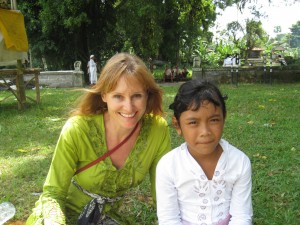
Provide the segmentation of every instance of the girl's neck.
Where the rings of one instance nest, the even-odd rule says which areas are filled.
[[[215,171],[218,161],[223,151],[223,150],[219,143],[216,147],[215,151],[214,151],[210,154],[206,155],[200,154],[191,154],[193,157],[201,167],[204,172],[209,180],[211,180]]]

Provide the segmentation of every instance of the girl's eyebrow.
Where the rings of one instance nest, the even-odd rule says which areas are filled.
[[[216,113],[212,115],[207,118],[221,117],[222,117],[222,113]],[[199,120],[199,117],[191,116],[192,117],[188,117],[184,120]]]
[[[210,115],[210,119],[212,117],[221,117],[222,115],[222,113],[217,113],[211,116]]]

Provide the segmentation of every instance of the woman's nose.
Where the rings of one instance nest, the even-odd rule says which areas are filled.
[[[133,103],[131,99],[126,99],[124,103],[124,107],[127,111],[131,111],[133,107]]]

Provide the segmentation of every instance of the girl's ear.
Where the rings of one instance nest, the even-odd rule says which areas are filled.
[[[172,123],[175,128],[177,132],[177,134],[181,136],[181,132],[182,134],[181,130],[180,125],[175,116],[173,116],[172,119]]]

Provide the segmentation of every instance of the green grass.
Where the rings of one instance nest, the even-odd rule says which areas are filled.
[[[221,85],[220,87],[223,93],[228,95],[227,106],[228,113],[223,137],[231,143],[245,152],[251,158],[253,173],[253,195],[254,225],[278,225],[284,224],[295,225],[300,224],[300,193],[299,189],[300,179],[300,83],[295,84],[277,84],[273,85],[251,84],[241,84],[237,87],[230,85]],[[16,105],[16,101],[11,97],[0,104],[0,202],[11,201],[17,208],[15,219],[25,220],[30,213],[38,197],[37,193],[41,192],[43,183],[49,167],[53,151],[61,129],[67,118],[67,114],[74,102],[81,93],[70,91],[73,89],[41,89],[41,105],[30,104],[26,110],[18,111]],[[150,204],[152,200],[149,191],[149,180],[146,180],[143,184],[128,193],[123,210],[136,217],[137,224],[156,224],[155,208]],[[174,86],[163,86],[164,94],[164,108],[166,112],[166,118],[169,124],[172,138],[172,148],[178,145],[183,141],[177,135],[171,125],[171,112],[168,108],[179,86]],[[0,91],[0,100],[8,94],[4,91]],[[27,90],[27,94],[34,96],[33,90]]]

